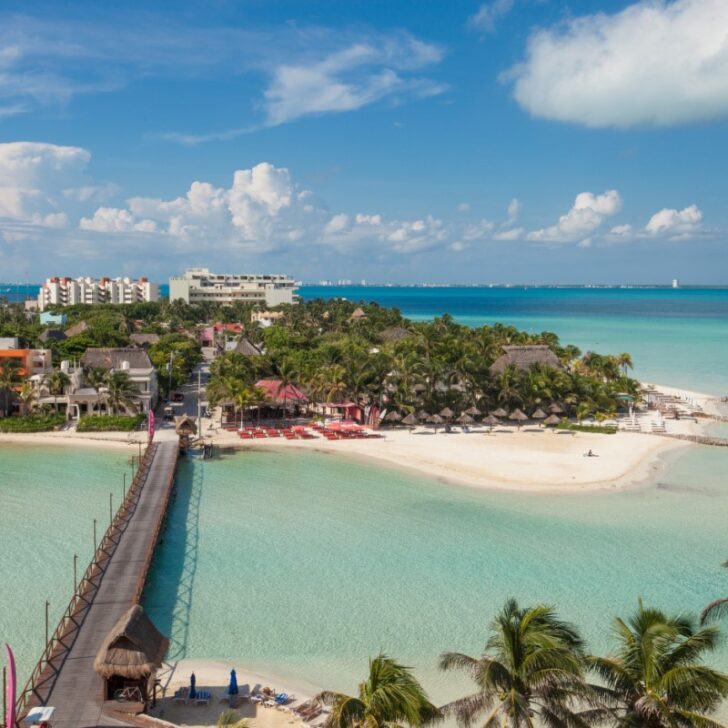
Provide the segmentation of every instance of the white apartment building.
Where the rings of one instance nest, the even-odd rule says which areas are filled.
[[[187,303],[196,303],[207,301],[228,305],[237,302],[256,304],[270,308],[282,304],[294,304],[298,300],[296,295],[297,283],[290,277],[283,275],[222,274],[211,273],[207,268],[194,268],[185,270],[184,275],[170,278],[169,287],[170,302],[180,299]]]
[[[137,280],[129,278],[113,278],[103,277],[99,279],[84,277],[74,279],[67,277],[51,277],[43,284],[38,295],[38,308],[41,312],[51,305],[64,306],[78,304],[126,304],[155,301],[159,300],[159,286],[142,277]]]

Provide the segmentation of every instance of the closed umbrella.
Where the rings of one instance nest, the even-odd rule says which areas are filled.
[[[385,420],[389,422],[397,422],[401,421],[402,417],[399,413],[395,411],[391,411],[385,416]]]
[[[229,686],[227,691],[229,695],[237,695],[239,692],[236,673],[235,669],[233,668],[230,673],[230,679]]]
[[[196,677],[194,671],[190,677],[190,681],[189,698],[194,701],[197,697],[196,684]]]
[[[539,420],[540,419],[545,419],[547,418],[547,414],[540,408],[539,407],[536,411],[531,414],[531,418]]]
[[[473,406],[472,406],[465,410],[465,414],[475,417],[481,415],[482,413],[477,407]]]
[[[474,419],[466,413],[463,413],[457,418],[457,422],[464,425],[471,424],[474,422]]]
[[[520,409],[516,409],[508,415],[509,419],[516,422],[519,429],[522,423],[523,422],[528,420],[528,416]]]
[[[499,408],[489,413],[493,416],[497,418],[504,418],[508,416],[508,412],[503,409],[503,408]]]
[[[444,409],[440,411],[439,415],[443,418],[445,419],[449,419],[453,417],[455,413],[448,407],[445,407]]]
[[[414,413],[410,413],[402,420],[402,424],[409,426],[416,426],[418,423],[418,418]]]

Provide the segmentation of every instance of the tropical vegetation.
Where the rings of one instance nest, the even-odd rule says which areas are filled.
[[[440,718],[440,711],[429,699],[423,688],[413,675],[411,669],[382,654],[369,661],[368,675],[359,685],[357,695],[352,696],[337,692],[325,691],[318,694],[315,699],[331,708],[325,723],[328,728],[394,728],[402,725],[423,726]]]
[[[82,417],[79,421],[76,428],[78,432],[119,431],[131,432],[138,429],[146,419],[145,415],[141,414],[137,414],[132,416],[122,415],[111,415],[93,414]]]
[[[0,418],[0,432],[9,433],[31,433],[51,431],[63,425],[66,419],[63,414],[42,414],[19,417]]]

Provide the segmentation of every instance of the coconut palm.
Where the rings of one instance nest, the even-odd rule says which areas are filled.
[[[136,411],[136,404],[134,399],[138,392],[128,373],[124,371],[113,371],[108,374],[105,383],[106,388],[105,397],[107,403],[111,406],[113,414],[118,414],[119,410],[123,405],[127,410]]]
[[[509,599],[492,623],[484,654],[477,658],[454,652],[442,653],[439,667],[444,670],[464,670],[476,684],[476,691],[443,707],[445,714],[453,714],[461,726],[469,726],[478,718],[482,718],[484,728],[530,728],[537,724],[552,727],[585,727],[602,714],[597,709],[585,712],[593,693],[584,680],[583,643],[576,629],[559,619],[551,607],[542,605],[522,609],[514,599]]]
[[[85,378],[89,386],[97,390],[98,391],[103,385],[105,387],[108,376],[108,371],[103,367],[90,367],[84,371]]]
[[[32,382],[26,379],[22,383],[18,395],[22,403],[23,409],[23,413],[27,414],[31,412],[38,395],[36,388]]]
[[[0,391],[3,395],[3,411],[7,414],[10,408],[12,392],[23,382],[22,366],[19,360],[14,358],[5,358],[0,361]]]
[[[248,724],[248,721],[240,716],[235,710],[228,710],[221,713],[218,718],[216,724],[216,728],[247,728]]]
[[[55,370],[43,377],[43,382],[48,389],[49,393],[53,395],[54,399],[54,409],[57,414],[58,411],[57,396],[63,394],[67,386],[69,386],[71,382],[70,377],[64,372],[60,370]]]
[[[395,728],[402,725],[421,726],[440,718],[440,711],[430,701],[424,690],[408,668],[401,665],[383,654],[369,660],[369,673],[366,680],[359,684],[358,696],[351,696],[337,692],[325,691],[316,696],[317,700],[332,707],[326,722],[327,728]]]
[[[720,728],[720,724],[709,716],[728,695],[728,676],[703,664],[703,656],[718,645],[719,629],[714,626],[697,629],[693,619],[682,616],[672,617],[659,610],[646,608],[640,603],[635,614],[626,622],[619,618],[614,620],[617,648],[615,654],[607,657],[590,657],[588,663],[606,686],[605,692],[616,726],[627,728]]]
[[[728,598],[720,598],[715,600],[706,606],[701,613],[700,622],[704,624],[711,620],[720,618],[728,614]],[[721,565],[725,568],[728,568],[728,560]]]

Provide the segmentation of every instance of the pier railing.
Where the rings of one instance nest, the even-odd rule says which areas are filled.
[[[42,705],[44,701],[44,691],[52,686],[54,678],[58,673],[89,608],[108,564],[130,517],[134,511],[158,446],[154,443],[148,443],[125,497],[100,541],[92,558],[58,624],[16,702],[17,728],[21,728],[21,721],[35,700]],[[141,578],[142,586],[151,557],[151,553]],[[151,551],[156,541],[156,537],[152,543]],[[169,486],[171,492],[172,473]],[[137,598],[142,593],[138,589]]]

